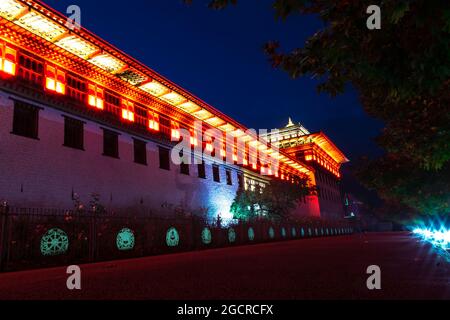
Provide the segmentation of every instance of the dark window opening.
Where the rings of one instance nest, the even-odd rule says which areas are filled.
[[[80,150],[84,150],[84,124],[82,121],[67,117],[63,120],[65,121],[64,132],[64,146]]]
[[[13,118],[13,129],[12,133],[18,135],[34,139],[38,139],[38,134],[39,112],[39,108],[29,104],[23,102],[15,101],[14,111]]]
[[[119,158],[118,137],[118,134],[114,132],[104,129],[104,146],[103,155],[116,158]]]
[[[146,165],[147,165],[147,157],[146,142],[137,139],[133,139],[134,143],[134,162],[139,164]]]
[[[213,180],[216,182],[220,182],[220,175],[219,166],[215,165],[212,166],[213,174]]]
[[[230,185],[230,187],[233,183],[232,182],[232,174],[230,170],[226,170],[226,175],[227,185]]]
[[[180,173],[185,175],[189,175],[190,173],[190,171],[189,164],[187,164],[183,162],[182,162],[180,166]]]
[[[160,168],[166,170],[170,170],[170,153],[169,149],[163,148],[164,147],[159,147],[159,154]]]
[[[243,188],[244,186],[244,178],[242,173],[238,173],[238,184],[239,188]]]
[[[180,173],[185,175],[189,175],[190,174],[189,170],[190,172],[189,164],[185,162],[189,161],[183,157],[183,152],[181,151],[179,155],[182,160],[182,163],[180,165]]]
[[[205,163],[204,161],[200,164],[198,164],[198,177],[204,179],[206,179],[206,172],[205,167]]]

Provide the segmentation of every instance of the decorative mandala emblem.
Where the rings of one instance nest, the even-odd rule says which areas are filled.
[[[236,240],[236,233],[234,229],[233,228],[229,228],[228,231],[228,237],[229,243],[234,243]]]
[[[172,228],[169,229],[166,234],[166,243],[168,247],[177,247],[179,244],[179,234],[177,230],[177,229],[172,227]]]
[[[201,235],[202,240],[203,244],[207,245],[211,244],[212,240],[212,235],[210,229],[206,228],[204,228]]]
[[[63,230],[56,228],[47,231],[44,235],[41,240],[40,249],[42,255],[47,256],[55,256],[63,254],[67,252],[69,245],[68,236]]]
[[[123,228],[118,234],[117,236],[116,243],[118,250],[123,251],[128,251],[134,249],[135,243],[135,238],[134,234],[132,230],[127,228]]]
[[[281,234],[283,238],[286,238],[287,235],[286,230],[284,227],[281,229]]]
[[[270,227],[268,232],[270,239],[274,239],[275,237],[275,231],[273,227]]]
[[[248,230],[248,238],[251,242],[252,241],[255,239],[255,233],[253,228],[251,226]]]
[[[291,231],[292,237],[296,237],[297,236],[297,232],[295,227],[293,227]]]

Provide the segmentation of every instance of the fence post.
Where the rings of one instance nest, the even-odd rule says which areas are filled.
[[[96,215],[96,211],[92,211],[91,213],[90,211],[90,221],[89,226],[90,224],[90,235],[89,240],[90,238],[89,249],[89,261],[91,262],[95,262],[97,254],[97,232],[96,228],[97,222]]]
[[[7,263],[8,251],[9,250],[8,245],[8,226],[7,224],[8,220],[9,208],[8,204],[5,202],[0,204],[0,232],[1,230],[0,237],[0,272],[1,272],[5,271]]]

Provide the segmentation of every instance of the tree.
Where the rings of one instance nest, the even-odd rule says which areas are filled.
[[[282,180],[275,179],[270,181],[270,183],[263,188],[257,188],[251,192],[251,190],[239,189],[230,210],[233,214],[235,219],[246,221],[260,216],[277,219],[290,219],[292,210],[296,208],[300,201],[315,191],[308,186],[308,179],[296,178],[294,183]]]
[[[243,221],[247,221],[256,218],[260,214],[259,207],[259,193],[241,188],[240,187],[231,206],[230,211],[233,214],[233,218]]]
[[[310,195],[313,191],[308,185],[308,179],[298,179],[293,183],[276,179],[271,181],[269,185],[264,189],[261,195],[261,203],[263,208],[268,216],[277,219],[287,219],[291,217],[291,213],[306,196]]]
[[[449,198],[442,190],[449,190],[450,134],[450,1],[410,0],[391,0],[377,1],[381,8],[382,23],[381,30],[368,30],[366,23],[369,16],[366,12],[368,6],[375,3],[371,0],[274,0],[273,6],[276,16],[282,19],[296,15],[315,14],[325,25],[291,53],[280,52],[281,45],[276,42],[268,42],[264,48],[274,66],[287,72],[294,78],[308,75],[320,80],[317,90],[335,95],[343,92],[348,84],[356,88],[363,106],[368,114],[382,120],[386,126],[377,141],[386,152],[385,156],[364,166],[367,170],[361,170],[359,175],[367,187],[375,189],[386,199],[393,199],[411,207],[419,212],[436,213],[440,211],[449,212]],[[236,4],[237,0],[211,0],[210,7],[221,10],[230,4]],[[390,184],[393,179],[397,185]]]

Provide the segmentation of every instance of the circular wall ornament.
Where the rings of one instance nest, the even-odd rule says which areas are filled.
[[[130,229],[126,228],[122,228],[117,235],[116,241],[117,249],[121,251],[128,251],[134,249],[135,243],[135,239],[134,232]]]
[[[296,238],[295,237],[297,236],[297,231],[295,227],[292,227],[291,231],[292,237]]]
[[[204,228],[201,235],[202,240],[203,244],[207,245],[211,244],[212,240],[212,236],[211,232],[209,228]]]
[[[166,234],[166,245],[169,247],[176,247],[179,245],[180,237],[179,239],[179,234],[176,228],[172,227],[170,228],[169,228]]]
[[[251,226],[248,230],[248,238],[250,241],[254,241],[255,237],[255,233],[253,228]]]
[[[275,237],[275,231],[273,227],[270,227],[268,232],[270,239],[274,239]]]
[[[45,233],[41,239],[40,248],[41,254],[45,256],[55,256],[63,254],[67,252],[69,245],[68,237],[66,233],[62,230],[57,228],[54,228],[49,230]]]
[[[236,233],[234,229],[233,228],[229,228],[228,233],[228,239],[230,243],[234,243],[236,240]]]
[[[283,227],[281,230],[281,234],[283,238],[286,238],[287,234],[286,229]]]

